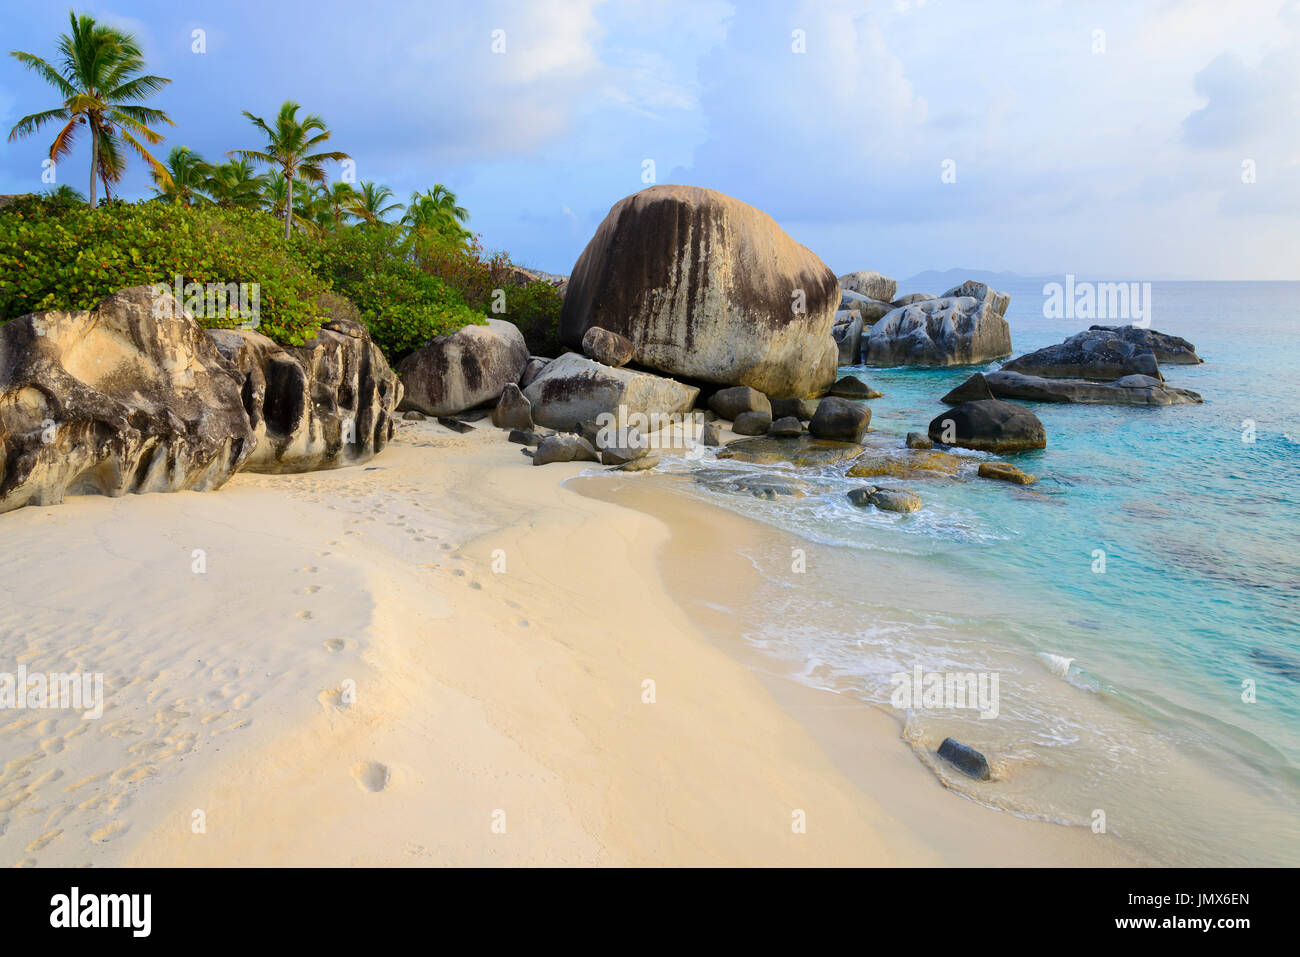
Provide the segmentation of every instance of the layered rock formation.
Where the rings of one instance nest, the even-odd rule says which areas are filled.
[[[466,326],[450,334],[434,338],[402,360],[397,367],[405,389],[402,407],[416,410],[429,415],[454,415],[498,399],[507,384],[518,383],[529,362],[528,349],[520,329],[508,321],[489,318],[485,325]]]
[[[891,311],[872,328],[864,343],[864,363],[879,366],[917,365],[940,366],[979,364],[1009,355],[1012,351],[1009,324],[988,300],[964,296],[921,300]]]

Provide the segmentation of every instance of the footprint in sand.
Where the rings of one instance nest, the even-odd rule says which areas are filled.
[[[332,653],[340,653],[348,649],[353,646],[354,642],[344,638],[333,638],[324,642],[324,647]]]
[[[390,783],[391,773],[387,766],[375,761],[365,761],[352,766],[351,773],[358,786],[368,792],[375,793],[385,790]]]
[[[115,821],[93,832],[90,836],[90,841],[98,843],[105,843],[115,839],[128,830],[130,825],[119,821]]]
[[[304,587],[301,591],[305,594],[313,594],[319,592],[321,586],[315,585],[310,585]]]
[[[482,584],[476,581],[470,581],[468,586],[472,589],[478,590],[482,590]]]
[[[34,853],[42,849],[60,836],[64,832],[60,829],[56,829],[45,834],[28,844],[25,850],[29,853]]]
[[[313,565],[308,565],[297,570],[305,573],[314,573],[318,572],[318,567]]]
[[[309,610],[302,610],[296,613],[296,617],[304,620],[313,618],[313,613]]]

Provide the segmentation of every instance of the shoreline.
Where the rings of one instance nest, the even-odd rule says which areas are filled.
[[[293,476],[239,475],[221,492],[77,499],[4,517],[12,546],[2,568],[9,598],[29,597],[0,623],[5,633],[25,636],[15,655],[29,670],[79,667],[106,672],[107,702],[99,723],[64,714],[6,714],[0,754],[0,849],[7,865],[688,865],[1131,864],[1115,842],[994,811],[947,793],[879,712],[800,686],[742,658],[664,574],[665,555],[715,563],[711,587],[758,588],[731,550],[701,547],[694,533],[728,519],[728,535],[767,535],[768,528],[704,505],[648,508],[643,493],[612,504],[564,486],[584,465],[555,465],[537,474],[498,431],[456,436],[430,423],[404,424],[393,444],[367,466]],[[206,572],[191,571],[193,549],[206,548]],[[142,601],[137,581],[154,582]],[[791,826],[802,811],[806,833]]]

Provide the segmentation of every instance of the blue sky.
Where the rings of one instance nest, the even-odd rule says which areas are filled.
[[[152,70],[174,81],[155,101],[176,121],[160,151],[182,143],[215,160],[230,148],[262,145],[241,109],[268,117],[289,97],[324,117],[335,133],[330,145],[355,156],[357,177],[388,183],[400,198],[441,181],[457,193],[488,248],[506,249],[517,262],[566,274],[612,203],[641,188],[648,159],[657,180],[713,187],[762,208],[837,271],[871,268],[902,278],[927,269],[961,267],[1108,278],[1300,279],[1300,4],[1293,0],[1168,0],[1075,3],[1040,0],[730,3],[713,0],[536,0],[529,2],[209,2],[116,0],[76,7],[137,34]],[[52,58],[68,10],[52,4],[7,5],[3,46]],[[51,89],[9,57],[0,66],[0,120],[6,132],[20,115],[57,105]],[[0,143],[0,193],[37,190],[52,131],[15,143]],[[59,180],[86,191],[90,148],[84,142],[58,170]],[[129,198],[148,194],[147,175],[136,162],[121,190]],[[204,30],[206,53],[192,52],[194,30]],[[493,52],[493,31],[504,31],[504,52]],[[1243,182],[1243,163],[1253,164],[1255,182]]]

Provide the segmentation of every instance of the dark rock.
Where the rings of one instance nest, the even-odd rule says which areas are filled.
[[[1046,444],[1045,430],[1040,420],[1029,410],[1014,404],[994,399],[965,402],[941,414],[931,421],[928,432],[934,442],[996,453],[1002,453],[1044,448]]]
[[[969,401],[986,400],[996,398],[992,392],[983,373],[977,372],[964,382],[947,393],[941,400],[944,404],[956,405]]]
[[[864,344],[864,363],[877,366],[946,366],[980,364],[1011,354],[1010,327],[1005,319],[986,303],[969,297],[955,298],[946,297],[921,301],[893,310],[876,324]]]
[[[733,432],[738,435],[753,436],[766,434],[772,423],[771,414],[765,411],[751,411],[741,413],[735,420],[732,425]]]
[[[403,419],[411,421],[423,421],[427,418],[423,413],[412,410],[404,413],[403,415]]]
[[[705,446],[712,447],[716,447],[722,445],[720,430],[716,423],[707,421],[701,429],[700,438],[701,443]]]
[[[508,442],[531,446],[535,446],[539,445],[543,437],[536,432],[514,429],[509,433]]]
[[[469,423],[461,421],[455,418],[444,416],[437,416],[436,420],[438,424],[455,432],[463,434],[475,431],[475,427]]]
[[[809,424],[809,433],[816,438],[848,442],[859,442],[869,426],[871,415],[870,409],[861,403],[846,399],[832,396],[821,400],[815,414]]]
[[[1193,391],[1166,386],[1162,381],[1145,375],[1129,375],[1109,382],[1080,379],[1064,379],[1033,376],[1004,370],[987,374],[987,383],[994,396],[1046,402],[1151,406],[1161,406],[1202,403],[1202,397]]]
[[[979,780],[989,780],[991,775],[988,763],[983,754],[967,745],[947,737],[941,744],[937,754],[969,776]]]
[[[659,455],[648,455],[615,465],[606,471],[616,471],[631,472],[652,469],[658,465],[660,460]]]
[[[857,364],[860,358],[863,321],[860,314],[856,310],[836,313],[836,322],[832,329],[832,337],[836,341],[838,350],[838,362],[840,366]]]
[[[412,408],[430,415],[456,415],[497,399],[507,384],[518,383],[528,361],[528,351],[523,336],[513,324],[504,320],[488,318],[485,325],[468,325],[452,333],[434,338],[402,360],[397,368],[406,389],[402,408]]]
[[[1108,327],[1094,327],[1068,338],[1063,343],[1046,347],[1004,363],[1001,371],[1050,378],[1083,379],[1110,381],[1134,374],[1147,376],[1164,381],[1150,340],[1125,336]]]
[[[794,417],[802,422],[809,422],[816,413],[818,400],[812,399],[771,399],[771,410],[774,418]]]
[[[1201,364],[1204,360],[1197,355],[1195,346],[1186,339],[1152,330],[1129,325],[1123,326],[1113,326],[1093,325],[1090,330],[1113,332],[1122,339],[1133,344],[1141,351],[1150,350],[1160,364]]]
[[[535,356],[529,356],[519,380],[518,384],[521,389],[526,389],[542,372],[552,360],[548,358]]]
[[[582,338],[581,347],[584,354],[598,362],[611,367],[622,367],[632,360],[635,349],[632,342],[624,336],[597,326],[592,326],[586,330]]]
[[[497,428],[530,431],[534,428],[531,412],[531,405],[518,386],[512,382],[504,387],[498,403],[491,413],[492,424]]]
[[[932,294],[926,293],[913,293],[896,298],[891,302],[891,306],[895,308],[909,305],[938,297]]]
[[[588,461],[596,462],[600,460],[595,449],[588,441],[580,436],[571,434],[560,434],[545,437],[538,446],[533,456],[533,465],[544,465],[559,462]]]
[[[834,383],[829,391],[828,395],[852,399],[872,399],[881,397],[883,394],[873,389],[859,379],[853,376],[844,376]]]
[[[873,486],[865,486],[851,490],[846,494],[853,504],[862,507],[873,506],[880,510],[903,513],[921,510],[922,502],[921,497],[911,490],[891,488],[881,488]]]
[[[803,426],[799,419],[792,416],[788,416],[773,421],[768,430],[768,436],[782,438],[797,437],[803,434]]]
[[[634,429],[630,428],[622,431],[611,430],[612,435],[606,436],[598,435],[598,439],[607,437],[608,441],[599,442],[595,445],[600,451],[602,463],[608,465],[621,465],[648,456],[648,441]]]
[[[734,421],[741,415],[748,412],[760,411],[772,415],[772,409],[770,401],[766,395],[752,388],[745,386],[737,386],[720,390],[712,395],[708,401],[709,408],[722,418]]]
[[[906,444],[908,448],[919,450],[928,450],[933,449],[933,443],[931,439],[924,434],[916,432],[908,432],[906,438]]]

